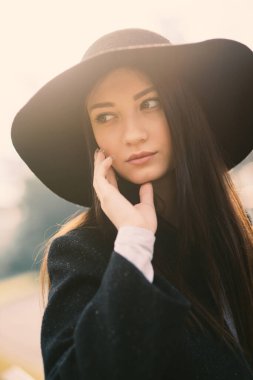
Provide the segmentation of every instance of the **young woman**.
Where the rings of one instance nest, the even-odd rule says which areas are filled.
[[[41,341],[46,379],[219,379],[253,379],[253,240],[252,227],[228,172],[249,154],[253,147],[252,127],[253,123],[253,55],[251,50],[236,41],[217,39],[190,44],[174,45],[157,33],[140,29],[124,29],[103,36],[88,49],[82,62],[50,81],[20,111],[13,122],[12,139],[15,147],[23,159],[39,179],[54,192],[65,199],[89,208],[65,224],[49,241],[41,270],[44,283],[48,282],[49,293],[42,326]]]

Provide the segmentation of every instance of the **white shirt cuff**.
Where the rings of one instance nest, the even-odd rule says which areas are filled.
[[[119,228],[117,236],[114,243],[114,250],[123,256],[138,268],[150,282],[153,282],[154,274],[153,267],[151,263],[153,256],[155,237],[154,233],[152,231],[145,228],[133,226],[123,226]]]

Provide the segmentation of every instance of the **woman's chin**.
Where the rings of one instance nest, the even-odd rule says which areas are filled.
[[[126,180],[134,184],[139,185],[149,182],[155,181],[155,180],[160,178],[162,176],[158,175],[152,175],[150,174],[134,176],[133,175],[129,176],[128,174],[128,176],[120,174],[121,177]]]

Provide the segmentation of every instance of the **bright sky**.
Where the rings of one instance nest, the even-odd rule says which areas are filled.
[[[99,0],[82,1],[78,0],[0,0],[0,33],[1,61],[0,84],[0,164],[0,175],[6,179],[6,175],[11,176],[16,176],[18,172],[29,176],[29,171],[16,153],[11,143],[10,136],[11,123],[16,113],[35,92],[44,84],[53,77],[73,65],[79,62],[88,46],[96,39],[107,32],[127,27],[138,27],[150,29],[167,36],[172,43],[193,42],[217,37],[235,39],[247,45],[253,50],[253,30],[252,26],[253,12],[253,0],[214,0],[210,1],[198,0],[157,0],[153,1],[143,0]],[[2,168],[6,161],[13,163],[19,168],[13,175]]]

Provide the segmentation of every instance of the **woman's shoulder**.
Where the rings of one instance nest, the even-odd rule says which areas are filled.
[[[55,238],[51,243],[48,253],[48,268],[57,265],[63,266],[65,264],[69,268],[75,268],[85,265],[91,265],[100,263],[103,268],[108,262],[110,257],[111,251],[100,230],[96,227],[80,227],[73,229],[62,235]]]
[[[93,249],[98,248],[96,249],[101,249],[106,248],[107,245],[102,233],[101,232],[98,227],[94,226],[85,226],[81,227],[77,227],[61,235],[57,236],[52,240],[51,245],[58,246],[65,246],[65,245],[73,247],[80,247],[84,248],[85,247]]]
[[[97,243],[101,243],[104,240],[101,231],[98,227],[94,226],[83,226],[81,227],[77,227],[56,238],[67,242],[67,241],[73,243],[71,244],[92,245]]]

